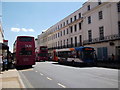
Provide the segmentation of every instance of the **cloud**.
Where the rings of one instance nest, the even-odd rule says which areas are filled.
[[[21,31],[27,32],[28,30],[24,28],[22,28]]]
[[[28,29],[28,31],[33,32],[35,31],[32,29]]]
[[[11,31],[15,32],[19,32],[21,30],[18,28],[11,28]]]
[[[11,28],[11,31],[16,32],[21,32],[19,31],[28,32],[34,32],[34,29],[30,29],[22,28]]]

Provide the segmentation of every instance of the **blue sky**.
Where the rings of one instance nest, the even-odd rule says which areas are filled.
[[[10,52],[11,50],[12,52],[13,44],[17,36],[22,35],[34,36],[36,39],[37,35],[41,34],[42,31],[45,30],[58,22],[64,18],[80,8],[84,2],[3,2],[2,5],[2,23],[4,32],[4,36],[9,42],[8,44],[10,48]]]

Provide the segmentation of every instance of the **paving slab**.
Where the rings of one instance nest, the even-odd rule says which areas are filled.
[[[0,89],[3,88],[23,88],[22,84],[21,83],[21,82],[18,71],[16,69],[12,69],[12,70],[5,71],[0,73]]]

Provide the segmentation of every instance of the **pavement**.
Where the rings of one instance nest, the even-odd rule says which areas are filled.
[[[25,88],[25,87],[21,79],[17,70],[15,69],[11,69],[7,71],[0,72],[0,90],[4,88]]]

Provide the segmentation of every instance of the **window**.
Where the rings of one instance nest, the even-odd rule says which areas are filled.
[[[59,25],[58,28],[59,30]]]
[[[76,16],[74,16],[74,21],[76,21]]]
[[[79,13],[79,18],[81,18],[81,13]]]
[[[58,48],[59,46],[59,40],[58,42]]]
[[[118,2],[117,5],[118,8],[118,12],[120,12],[120,2]]]
[[[18,53],[21,55],[32,55],[32,51],[28,50],[24,49],[26,48],[21,48],[21,51]]]
[[[118,23],[118,31],[120,37],[120,20]]]
[[[65,22],[63,24],[65,27]]]
[[[56,37],[57,39],[57,35],[56,33]]]
[[[64,41],[64,47],[65,45],[65,39]]]
[[[66,22],[68,25],[68,20]]]
[[[72,22],[72,18],[70,18],[71,24]]]
[[[40,47],[40,50],[47,50],[47,47]]]
[[[77,47],[77,37],[75,37],[75,47]]]
[[[61,32],[61,37],[62,35],[62,30]]]
[[[88,24],[92,23],[91,22],[91,16],[89,16],[88,19]]]
[[[92,40],[92,31],[90,30],[88,30],[88,39],[90,43]]]
[[[73,29],[71,25],[70,30],[72,34]]]
[[[74,29],[76,33],[77,30],[77,25],[74,25]]]
[[[82,35],[79,35],[79,43],[81,47],[82,44]]]
[[[99,18],[100,19],[98,20],[103,19],[103,14],[101,10],[99,13],[98,11]]]
[[[99,32],[100,40],[103,40],[104,38],[104,27],[102,26],[103,27],[99,27]]]
[[[62,45],[62,39],[61,41],[61,47]]]
[[[68,38],[67,40],[67,48],[68,46]]]
[[[61,23],[61,27],[62,29],[62,25]]]
[[[108,58],[108,48],[106,47],[101,47],[97,48],[97,54],[98,56],[97,55],[98,60],[107,60]]]
[[[56,48],[57,46],[57,41],[56,43]]]
[[[32,38],[30,37],[19,37],[19,41],[22,42],[31,42],[32,40]]]
[[[59,31],[58,33],[58,38],[59,36]]]
[[[87,9],[88,7],[88,12],[90,9],[90,5],[88,5]]]
[[[68,27],[67,29],[67,35],[69,32]]]
[[[73,38],[71,36],[71,46],[73,46]]]
[[[64,31],[64,36],[65,34],[65,29]]]
[[[79,23],[79,30],[81,30],[81,23]]]

